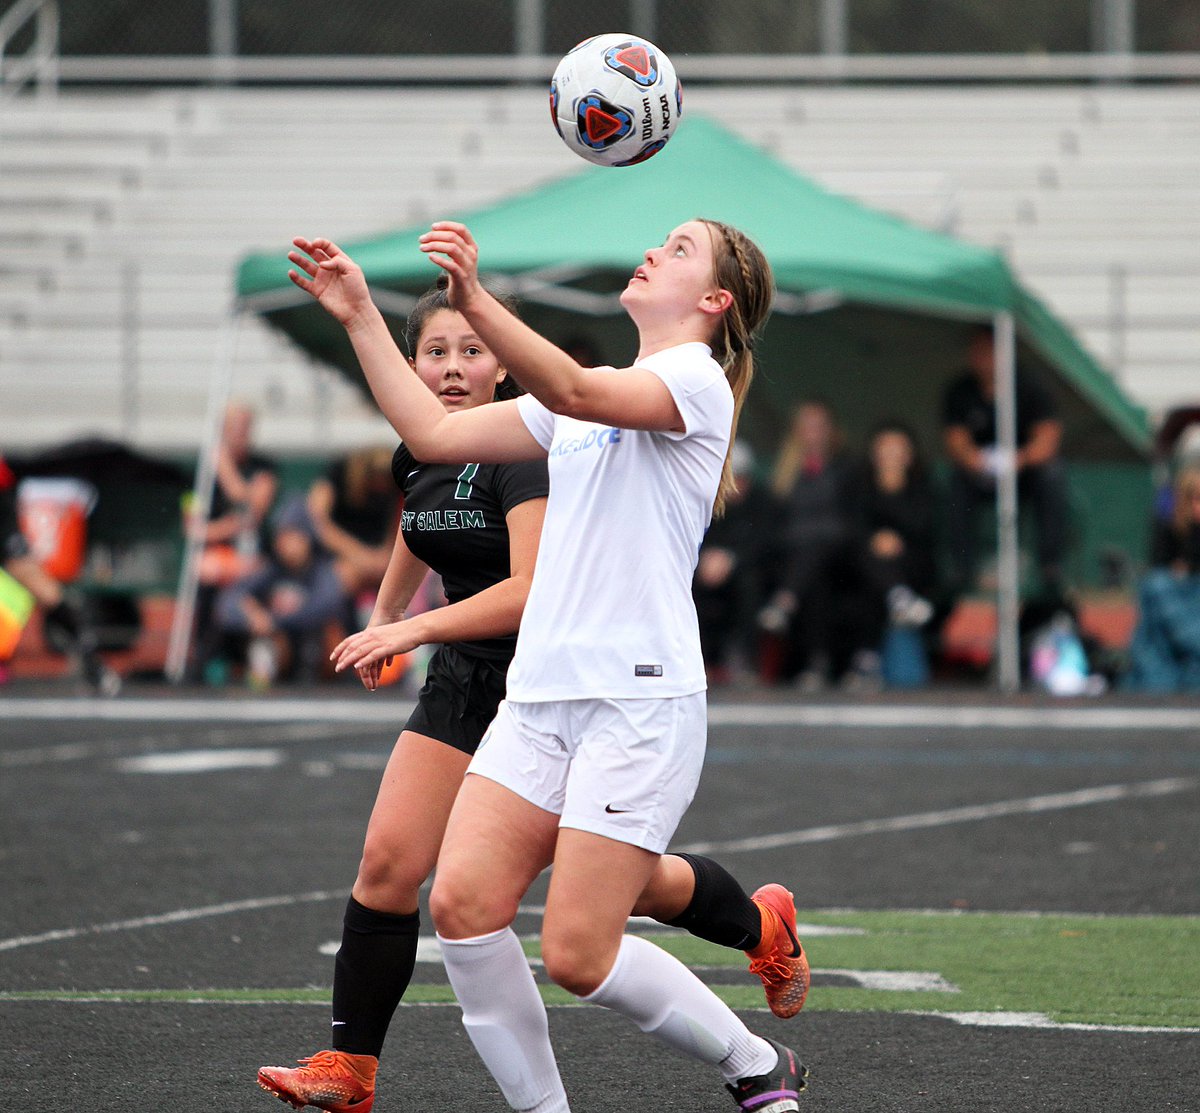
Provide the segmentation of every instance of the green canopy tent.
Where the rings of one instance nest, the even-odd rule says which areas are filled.
[[[628,363],[635,351],[635,333],[616,300],[642,253],[680,222],[700,215],[741,227],[761,245],[773,265],[780,294],[758,350],[760,370],[743,418],[743,433],[760,452],[772,452],[796,401],[812,394],[829,399],[853,439],[882,417],[899,417],[914,427],[927,453],[938,449],[941,390],[960,367],[968,329],[979,322],[995,322],[1001,385],[998,412],[1001,434],[1011,440],[1013,358],[1054,392],[1064,419],[1066,454],[1073,459],[1129,465],[1145,463],[1152,443],[1144,416],[1059,321],[1020,285],[1000,254],[921,229],[828,192],[704,117],[687,119],[665,153],[633,169],[591,169],[470,213],[449,214],[467,222],[480,245],[484,276],[515,291],[531,324],[560,343],[587,340],[606,362]],[[357,383],[363,383],[343,330],[288,281],[283,246],[276,252],[246,256],[237,273],[238,302],[290,336],[314,357],[339,367]],[[362,265],[382,310],[399,336],[412,299],[430,284],[436,271],[416,246],[424,225],[343,246]],[[1016,478],[1007,474],[1000,483],[1001,671],[1004,686],[1016,686]]]

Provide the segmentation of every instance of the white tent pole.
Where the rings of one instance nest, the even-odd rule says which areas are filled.
[[[1010,312],[1001,312],[994,317],[995,409],[999,465],[997,479],[998,617],[997,637],[998,683],[1003,692],[1016,692],[1020,686],[1019,613],[1019,552],[1016,454],[1017,448],[1016,409],[1016,351],[1014,318]]]
[[[235,365],[237,336],[242,315],[235,307],[222,325],[211,366],[206,416],[197,461],[193,490],[192,521],[207,524],[210,515],[218,449],[222,436],[224,412],[231,392]],[[185,553],[178,586],[165,666],[166,678],[173,683],[180,683],[186,671],[199,581],[199,566],[203,545],[200,528],[185,531]]]

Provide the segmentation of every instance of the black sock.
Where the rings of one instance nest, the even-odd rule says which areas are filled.
[[[712,859],[686,853],[676,854],[691,866],[695,875],[695,890],[691,901],[682,914],[667,923],[671,926],[682,927],[697,937],[738,950],[752,950],[761,940],[761,917],[758,907],[731,874]]]
[[[342,942],[334,962],[332,1048],[348,1053],[380,1056],[390,1021],[411,979],[415,964],[419,925],[419,913],[400,915],[371,910],[350,896],[345,912]]]

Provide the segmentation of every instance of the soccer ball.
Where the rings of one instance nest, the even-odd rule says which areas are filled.
[[[550,86],[551,117],[561,138],[572,151],[589,161],[604,166],[630,166],[646,160],[662,149],[676,128],[682,109],[682,91],[669,57],[647,40],[631,35],[610,32],[584,40],[564,56],[556,68]]]

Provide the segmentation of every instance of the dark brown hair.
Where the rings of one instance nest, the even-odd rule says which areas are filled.
[[[415,358],[422,334],[430,318],[437,312],[443,310],[454,311],[450,303],[448,294],[449,278],[446,274],[440,274],[434,286],[421,295],[407,318],[404,337],[407,350],[410,358]],[[524,391],[509,372],[496,386],[493,400],[497,401],[519,397]],[[496,300],[515,316],[519,316],[516,298],[491,291]]]

